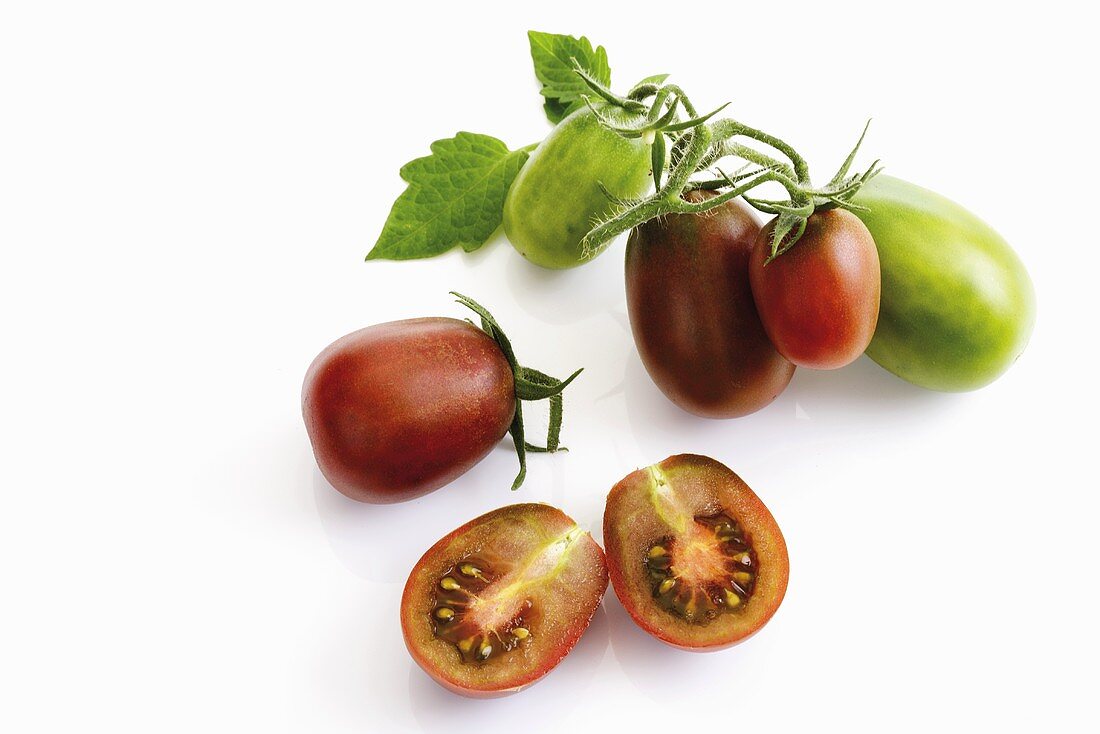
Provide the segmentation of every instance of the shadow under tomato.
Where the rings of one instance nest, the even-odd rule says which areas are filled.
[[[572,515],[566,496],[566,472],[561,455],[533,454],[528,456],[528,476],[521,494],[508,492],[518,465],[512,439],[506,436],[486,457],[468,472],[440,489],[417,498],[393,504],[369,504],[350,499],[332,487],[312,461],[313,493],[319,520],[337,560],[355,574],[370,581],[403,584],[420,556],[439,539],[471,519],[503,505],[520,502],[548,502]]]
[[[736,698],[738,690],[754,685],[754,678],[766,664],[770,646],[766,640],[767,628],[751,638],[733,647],[712,652],[694,652],[679,649],[661,642],[638,627],[613,592],[609,590],[604,602],[609,620],[611,649],[623,673],[640,692],[658,702],[673,701],[682,696],[697,700],[701,691],[711,690],[718,702]]]
[[[601,605],[595,614],[589,627],[573,649],[560,664],[528,689],[498,699],[472,699],[450,692],[438,684],[410,660],[409,697],[415,718],[425,732],[469,732],[515,731],[516,721],[522,721],[525,734],[559,731],[561,723],[588,689],[607,652],[609,641],[608,621]]]
[[[966,406],[967,395],[937,393],[916,387],[890,374],[865,356],[843,369],[828,371],[798,369],[790,385],[771,404],[751,415],[724,420],[697,417],[677,407],[655,386],[636,352],[627,359],[623,387],[628,422],[643,455],[656,461],[675,453],[690,452],[711,455],[741,472],[745,461],[767,461],[769,457],[790,456],[803,443],[850,441],[892,430],[910,430],[924,423],[948,420],[953,412]]]
[[[466,474],[445,487],[421,497],[393,504],[369,504],[350,499],[333,488],[314,465],[313,472],[314,495],[319,519],[335,555],[342,564],[358,576],[372,581],[403,584],[412,568],[426,550],[443,536],[482,512],[480,508],[483,503],[476,486],[485,472],[491,476],[493,469],[487,458]]]
[[[512,252],[506,266],[506,279],[515,302],[529,315],[547,324],[564,325],[602,315],[614,310],[623,297],[623,244],[616,243],[596,258],[580,266],[564,270],[547,269],[530,262],[516,251]],[[501,246],[512,249],[505,239]]]

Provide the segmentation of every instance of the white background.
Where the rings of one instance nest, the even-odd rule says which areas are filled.
[[[553,732],[565,730],[678,731],[1097,731],[1097,640],[1096,209],[1095,23],[1068,4],[1046,2],[1021,10],[930,4],[698,5],[474,4],[281,2],[93,3],[13,2],[0,9],[0,225],[3,356],[0,660],[0,730],[13,731]],[[548,273],[527,264],[500,238],[475,255],[407,263],[362,262],[402,186],[397,168],[460,129],[494,134],[517,148],[547,133],[528,55],[526,28],[581,34],[607,46],[617,87],[656,72],[672,72],[703,109],[731,100],[730,114],[786,137],[808,157],[819,180],[830,176],[868,116],[875,118],[861,163],[880,155],[890,172],[949,195],[994,224],[1020,252],[1036,283],[1040,314],[1030,348],[1003,380],[970,395],[935,394],[907,385],[865,359],[837,373],[802,371],[769,409],[728,423],[695,419],[670,406],[644,374],[629,337],[621,273],[623,242],[581,270]],[[605,493],[626,472],[684,450],[714,455],[740,473],[770,506],[790,542],[790,593],[772,623],[744,646],[706,656],[672,650],[643,635],[609,592],[590,630],[562,665],[530,690],[500,701],[469,701],[440,690],[409,659],[398,632],[398,594],[422,550],[463,521],[514,500],[555,503],[598,537]],[[567,396],[564,455],[533,457],[526,486],[509,494],[516,461],[507,441],[453,486],[397,507],[356,505],[328,487],[315,468],[299,413],[300,380],[313,356],[334,338],[365,325],[408,316],[466,316],[445,292],[468,292],[495,311],[524,362],[558,375],[587,367]]]

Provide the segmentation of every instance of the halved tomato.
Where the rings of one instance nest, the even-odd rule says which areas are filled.
[[[685,650],[706,651],[724,648],[746,639],[770,620],[784,598],[790,571],[786,545],[777,523],[756,494],[733,471],[714,459],[697,455],[677,455],[627,476],[610,491],[604,515],[604,537],[611,582],[618,598],[639,627],[662,641]]]
[[[604,553],[588,533],[557,508],[541,504],[516,504],[487,513],[456,529],[432,546],[414,567],[404,589],[400,614],[405,643],[413,659],[436,681],[454,692],[477,697],[497,696],[515,692],[542,678],[569,653],[589,624],[609,583]]]

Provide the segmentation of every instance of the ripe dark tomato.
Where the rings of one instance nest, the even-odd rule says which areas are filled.
[[[400,614],[405,643],[414,660],[436,681],[454,692],[477,697],[499,696],[515,692],[542,678],[568,654],[588,626],[606,590],[608,578],[604,554],[591,536],[560,510],[544,504],[517,504],[495,510],[471,521],[447,535],[428,550],[412,570],[402,596]]]
[[[746,205],[734,200],[705,215],[676,214],[649,221],[630,232],[626,257],[626,289],[631,326],[641,360],[655,383],[669,399],[685,410],[703,417],[721,418],[743,416],[765,407],[787,386],[796,368],[776,351],[763,329],[752,296],[748,273],[749,259],[760,225]],[[685,194],[689,201],[698,201],[712,194],[698,191]]]
[[[403,501],[429,492],[454,480],[484,458],[508,431],[516,410],[513,371],[497,343],[486,333],[467,322],[449,318],[419,318],[379,324],[346,335],[323,350],[308,369],[303,388],[302,407],[307,429],[320,470],[335,488],[355,500],[377,503]]]
[[[754,299],[766,332],[778,351],[797,366],[821,369],[835,369],[851,363],[865,351],[874,334],[879,312],[880,290],[880,265],[875,243],[869,231],[856,215],[839,208],[811,214],[805,232],[791,248],[767,263],[775,219],[758,234],[752,254],[749,271]]]
[[[790,571],[785,540],[774,518],[754,492],[732,471],[712,458],[695,455],[677,455],[627,476],[609,492],[604,517],[604,538],[611,582],[617,596],[636,623],[644,630],[667,644],[696,652],[722,649],[748,638],[770,620],[784,598]]]

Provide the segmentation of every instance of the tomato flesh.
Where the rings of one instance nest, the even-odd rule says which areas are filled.
[[[414,660],[437,682],[455,692],[476,697],[497,696],[515,692],[542,678],[569,653],[589,624],[609,583],[603,552],[590,535],[558,509],[542,504],[517,504],[498,509],[473,520],[447,535],[428,550],[410,573],[401,601],[401,624],[406,645]]]

